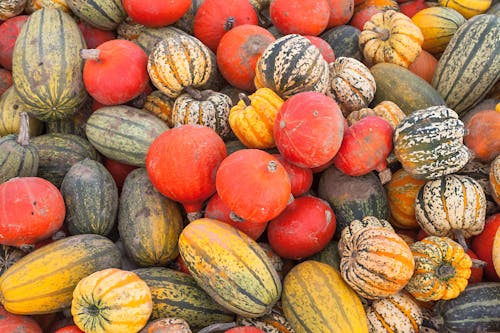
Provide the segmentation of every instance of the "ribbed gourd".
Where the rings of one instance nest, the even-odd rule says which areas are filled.
[[[72,12],[82,20],[99,29],[104,30],[113,30],[128,16],[122,4],[122,0],[66,0],[68,5]]]
[[[6,20],[10,18],[18,15],[21,14],[24,9],[25,5],[26,7],[27,0],[3,0],[0,4],[0,20]]]
[[[167,38],[181,34],[182,35],[189,36],[181,30],[173,27],[174,26],[167,26],[165,27],[157,28],[145,27],[141,31],[132,41],[138,45],[149,55],[151,54],[155,47],[157,43]]]
[[[269,88],[278,94],[281,98],[286,99],[297,93],[307,91],[312,91],[324,93],[328,90],[329,82],[329,73],[328,64],[316,46],[312,45],[310,41],[304,37],[296,34],[290,34],[276,40],[267,47],[257,62],[254,82],[257,89],[265,87]]]
[[[469,150],[463,143],[463,137],[465,133],[464,125],[455,111],[443,106],[434,106],[414,112],[401,121],[394,131],[394,153],[406,171],[414,177],[420,179],[435,179],[445,175],[454,173],[464,167],[470,158]]]
[[[159,90],[155,90],[150,94],[146,98],[145,103],[142,109],[143,110],[153,114],[157,117],[166,122],[169,128],[173,127],[172,116],[172,112],[175,99],[171,98],[167,96]]]
[[[47,121],[67,118],[76,112],[78,107],[84,103],[88,96],[83,81],[83,60],[79,55],[79,50],[87,47],[82,35],[76,23],[69,15],[59,10],[48,8],[43,8],[31,14],[28,20],[23,26],[17,38],[13,53],[13,66],[12,71],[16,90],[22,100],[26,105],[26,110],[33,116],[43,121]]]
[[[25,111],[24,103],[20,99],[13,85],[0,96],[0,137],[10,134],[18,134],[20,129],[20,116],[21,112]],[[43,122],[33,117],[29,116],[29,136],[35,136],[41,134],[43,127]]]

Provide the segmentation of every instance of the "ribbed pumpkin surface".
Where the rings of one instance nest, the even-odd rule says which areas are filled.
[[[15,90],[15,86],[12,86],[4,92],[0,97],[0,136],[4,136],[10,134],[15,134],[19,133],[20,125],[20,116],[21,112],[26,111],[23,103]],[[35,136],[40,134],[43,129],[43,123],[39,120],[33,117],[29,117],[29,129],[30,136]]]
[[[358,220],[354,220],[350,222],[350,223],[347,227],[343,229],[339,243],[339,252],[342,256],[343,244],[347,242],[347,243],[352,242],[353,235],[360,230],[372,227],[385,228],[390,231],[394,231],[394,229],[390,223],[386,220],[377,218],[373,216],[366,216],[363,218]]]
[[[143,107],[143,110],[153,114],[162,120],[166,122],[169,127],[173,127],[172,118],[172,112],[173,106],[175,99],[170,98],[158,90],[156,90],[146,97],[145,103]]]
[[[133,170],[126,178],[121,194],[118,221],[118,229],[125,248],[130,258],[140,266],[159,266],[166,265],[169,261],[174,259],[178,254],[177,244],[183,224],[180,208],[177,203],[161,195],[151,183],[144,168]]]
[[[86,135],[91,144],[101,153],[106,157],[117,161],[123,163],[136,166],[145,166],[145,158],[149,147],[156,137],[168,129],[168,127],[164,122],[153,115],[141,110],[129,106],[122,105],[118,106],[104,107],[95,111],[88,120],[86,126]]]
[[[153,304],[153,311],[150,319],[154,319],[176,317],[186,320],[193,330],[197,330],[216,323],[230,322],[234,320],[234,315],[213,300],[196,282],[190,275],[170,269],[157,267],[159,268],[149,268],[139,269],[132,271],[148,284],[152,294]]]
[[[492,3],[492,0],[439,0],[438,2],[440,6],[452,8],[456,10],[462,14],[467,20],[472,17],[486,12]]]
[[[179,251],[191,274],[200,286],[215,300],[227,309],[235,313],[249,317],[256,317],[261,316],[268,312],[280,297],[282,288],[281,282],[275,269],[272,265],[267,255],[259,245],[244,233],[225,223],[209,219],[197,219],[184,228],[179,239]]]
[[[133,42],[140,46],[148,55],[152,53],[156,44],[164,39],[171,37],[174,37],[178,35],[188,35],[181,30],[170,26],[159,28],[151,28],[145,27]]]
[[[117,247],[107,238],[97,235],[86,234],[68,237],[44,246],[25,256],[8,269],[0,278],[0,301],[9,312],[21,314],[38,314],[58,312],[68,307],[71,303],[73,291],[79,281],[90,274],[102,269],[120,266],[120,253]]]
[[[345,283],[338,271],[328,265],[314,261],[305,261],[295,266],[285,277],[282,299],[283,310],[286,318],[297,333],[317,333],[330,332],[363,333],[368,332],[366,317],[361,301],[354,291]]]
[[[495,201],[499,206],[500,204],[500,157],[499,155],[491,164],[491,166],[489,178],[491,186],[492,191],[492,195]]]
[[[0,184],[14,177],[26,177],[37,176],[39,160],[38,150],[33,146],[29,144],[27,145],[21,145],[18,141],[18,136],[12,134],[0,138]]]
[[[66,0],[68,5],[72,12],[82,20],[99,29],[106,30],[113,30],[128,16],[122,4],[122,0]]]
[[[13,74],[15,89],[29,110],[30,114],[44,121],[66,118],[73,114],[76,110],[85,100],[87,96],[83,81],[83,60],[79,55],[79,50],[85,48],[86,44],[76,23],[68,14],[56,9],[42,8],[32,14],[21,30],[16,42],[13,55]]]
[[[460,115],[480,101],[490,90],[500,77],[500,44],[497,39],[500,34],[500,17],[492,15],[480,15],[469,20],[457,30],[440,59],[433,77],[432,85],[446,101],[446,105]]]

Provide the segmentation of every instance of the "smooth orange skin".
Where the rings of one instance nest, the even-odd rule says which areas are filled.
[[[7,311],[0,305],[0,329],[2,333],[14,333],[18,332],[27,333],[43,333],[42,330],[35,320],[28,316],[18,315],[12,314]]]
[[[464,138],[464,144],[474,152],[476,158],[484,162],[491,162],[496,156],[500,155],[500,112],[493,110],[483,110],[473,115],[468,122],[466,122],[465,126],[468,133]]]
[[[492,254],[493,246],[495,235],[497,231],[500,226],[500,213],[497,213],[486,220],[484,229],[482,233],[477,236],[472,240],[471,247],[473,251],[479,258],[487,263],[486,267],[484,269],[484,273],[486,280],[494,282],[500,281],[500,279],[496,272],[494,268]]]
[[[330,12],[330,8],[328,0],[273,0],[270,5],[270,12],[271,20],[281,34],[295,34],[316,36],[325,30],[329,22]]]
[[[353,15],[354,9],[354,0],[328,0],[330,8],[330,14],[327,29],[337,26],[343,25],[347,24]]]
[[[408,68],[412,72],[420,77],[426,81],[430,84],[432,84],[432,79],[438,63],[438,60],[432,55],[426,51],[422,49],[421,53],[415,60]]]
[[[129,16],[136,22],[149,27],[161,27],[170,25],[178,20],[187,12],[191,5],[192,0],[123,0],[122,2],[125,9]]]
[[[329,43],[323,39],[319,37],[315,36],[303,36],[306,38],[315,46],[319,49],[324,59],[329,63],[334,62],[336,58],[333,50]]]

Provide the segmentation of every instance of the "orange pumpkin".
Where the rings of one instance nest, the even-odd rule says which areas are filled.
[[[309,35],[316,36],[325,30],[329,22],[330,12],[330,8],[328,0],[273,0],[270,5],[270,16],[272,22],[279,32],[285,35],[292,34]]]
[[[432,79],[438,63],[438,60],[432,55],[428,52],[423,49],[418,57],[409,65],[408,69],[412,72],[420,77],[426,81],[430,84],[432,83]]]
[[[485,110],[477,113],[473,116],[470,119],[465,125],[467,135],[464,138],[465,145],[473,151],[476,158],[484,162],[490,162],[497,156],[500,154],[500,112],[493,110]]]

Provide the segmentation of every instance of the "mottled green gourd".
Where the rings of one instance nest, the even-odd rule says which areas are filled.
[[[0,138],[0,184],[14,177],[27,177],[36,176],[38,171],[39,159],[38,150],[30,143],[29,132],[29,121],[27,113],[23,112],[21,115],[21,126],[19,135],[11,134]]]
[[[82,34],[75,21],[67,14],[59,10],[45,7],[34,12],[23,26],[16,41],[13,53],[13,66],[12,71],[15,89],[26,106],[26,111],[31,115],[43,121],[49,121],[71,117],[88,97],[83,81],[83,60],[79,55],[79,50],[86,47]]]
[[[117,212],[118,204],[118,190],[113,178],[107,169],[99,162],[87,158],[73,165],[64,178],[61,187],[61,192],[65,201],[66,207],[66,216],[65,218],[69,231],[72,235],[79,234],[98,234],[104,236],[109,234],[114,224]]]
[[[72,12],[82,20],[99,29],[104,30],[113,30],[128,16],[124,8],[121,0],[66,0],[68,5]]]

